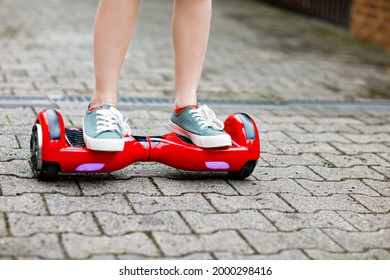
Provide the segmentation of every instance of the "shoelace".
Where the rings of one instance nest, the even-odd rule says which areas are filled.
[[[97,123],[96,132],[99,133],[107,131],[118,131],[116,132],[123,134],[121,135],[131,134],[131,130],[128,124],[127,123],[128,118],[127,117],[124,121],[120,112],[113,108],[109,109],[102,109],[97,111]]]
[[[202,130],[206,127],[211,127],[217,130],[222,130],[224,129],[224,125],[222,121],[217,118],[213,110],[206,105],[202,105],[200,108],[196,109],[192,109],[189,111],[200,126]]]

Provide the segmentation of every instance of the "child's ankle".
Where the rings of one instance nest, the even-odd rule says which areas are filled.
[[[177,114],[184,110],[185,109],[189,107],[191,107],[195,109],[199,108],[198,107],[197,105],[187,105],[183,107],[177,107],[176,103],[174,106],[174,112]]]
[[[107,104],[113,107],[117,108],[117,102],[116,93],[101,93],[97,94],[96,91],[93,94],[90,104],[90,107],[97,107]]]

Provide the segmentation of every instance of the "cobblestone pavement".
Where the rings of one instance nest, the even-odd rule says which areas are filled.
[[[357,108],[341,105],[336,108],[299,106],[215,106],[215,110],[221,119],[236,111],[244,111],[254,117],[261,133],[262,155],[254,174],[244,181],[229,180],[222,174],[189,172],[173,169],[157,163],[139,163],[109,174],[91,175],[63,175],[55,182],[40,182],[34,178],[28,161],[30,132],[35,115],[43,108],[30,103],[23,107],[0,108],[0,259],[302,259],[390,259],[390,109],[365,106]],[[258,101],[307,100],[374,100],[387,98],[389,82],[389,56],[380,50],[349,38],[339,30],[326,24],[275,9],[255,1],[215,1],[213,33],[200,94],[203,99],[240,99]],[[0,97],[56,96],[67,95],[88,96],[92,87],[91,29],[97,1],[44,1],[0,0]],[[140,21],[121,79],[121,96],[172,97],[173,81],[168,17],[171,1],[142,1]],[[162,106],[150,107],[123,107],[123,114],[129,117],[134,135],[166,134],[170,108]],[[80,126],[86,103],[59,103],[52,105],[60,110],[68,126]],[[302,36],[296,38],[297,28]]]

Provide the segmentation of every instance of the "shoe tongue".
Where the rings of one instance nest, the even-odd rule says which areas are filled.
[[[107,105],[109,106],[109,110],[117,116],[122,116],[122,115],[119,110],[112,106]]]
[[[102,107],[103,109],[107,109],[110,110],[111,107],[112,109],[112,106],[108,104],[104,104]]]

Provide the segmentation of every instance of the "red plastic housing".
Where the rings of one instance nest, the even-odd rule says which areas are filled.
[[[57,163],[60,167],[60,172],[66,173],[89,172],[110,172],[121,169],[135,162],[145,162],[150,161],[162,163],[175,168],[198,171],[239,171],[249,161],[257,161],[260,156],[260,136],[256,125],[252,118],[245,114],[240,113],[231,115],[225,121],[225,131],[232,137],[232,145],[224,148],[200,148],[173,133],[169,133],[161,136],[143,136],[139,137],[129,135],[125,136],[125,146],[123,152],[107,152],[93,151],[81,146],[71,146],[67,138],[62,116],[59,112],[52,110],[43,110],[37,116],[35,123],[40,124],[42,132],[42,141],[41,156],[43,161]],[[76,129],[80,134],[82,129]]]

